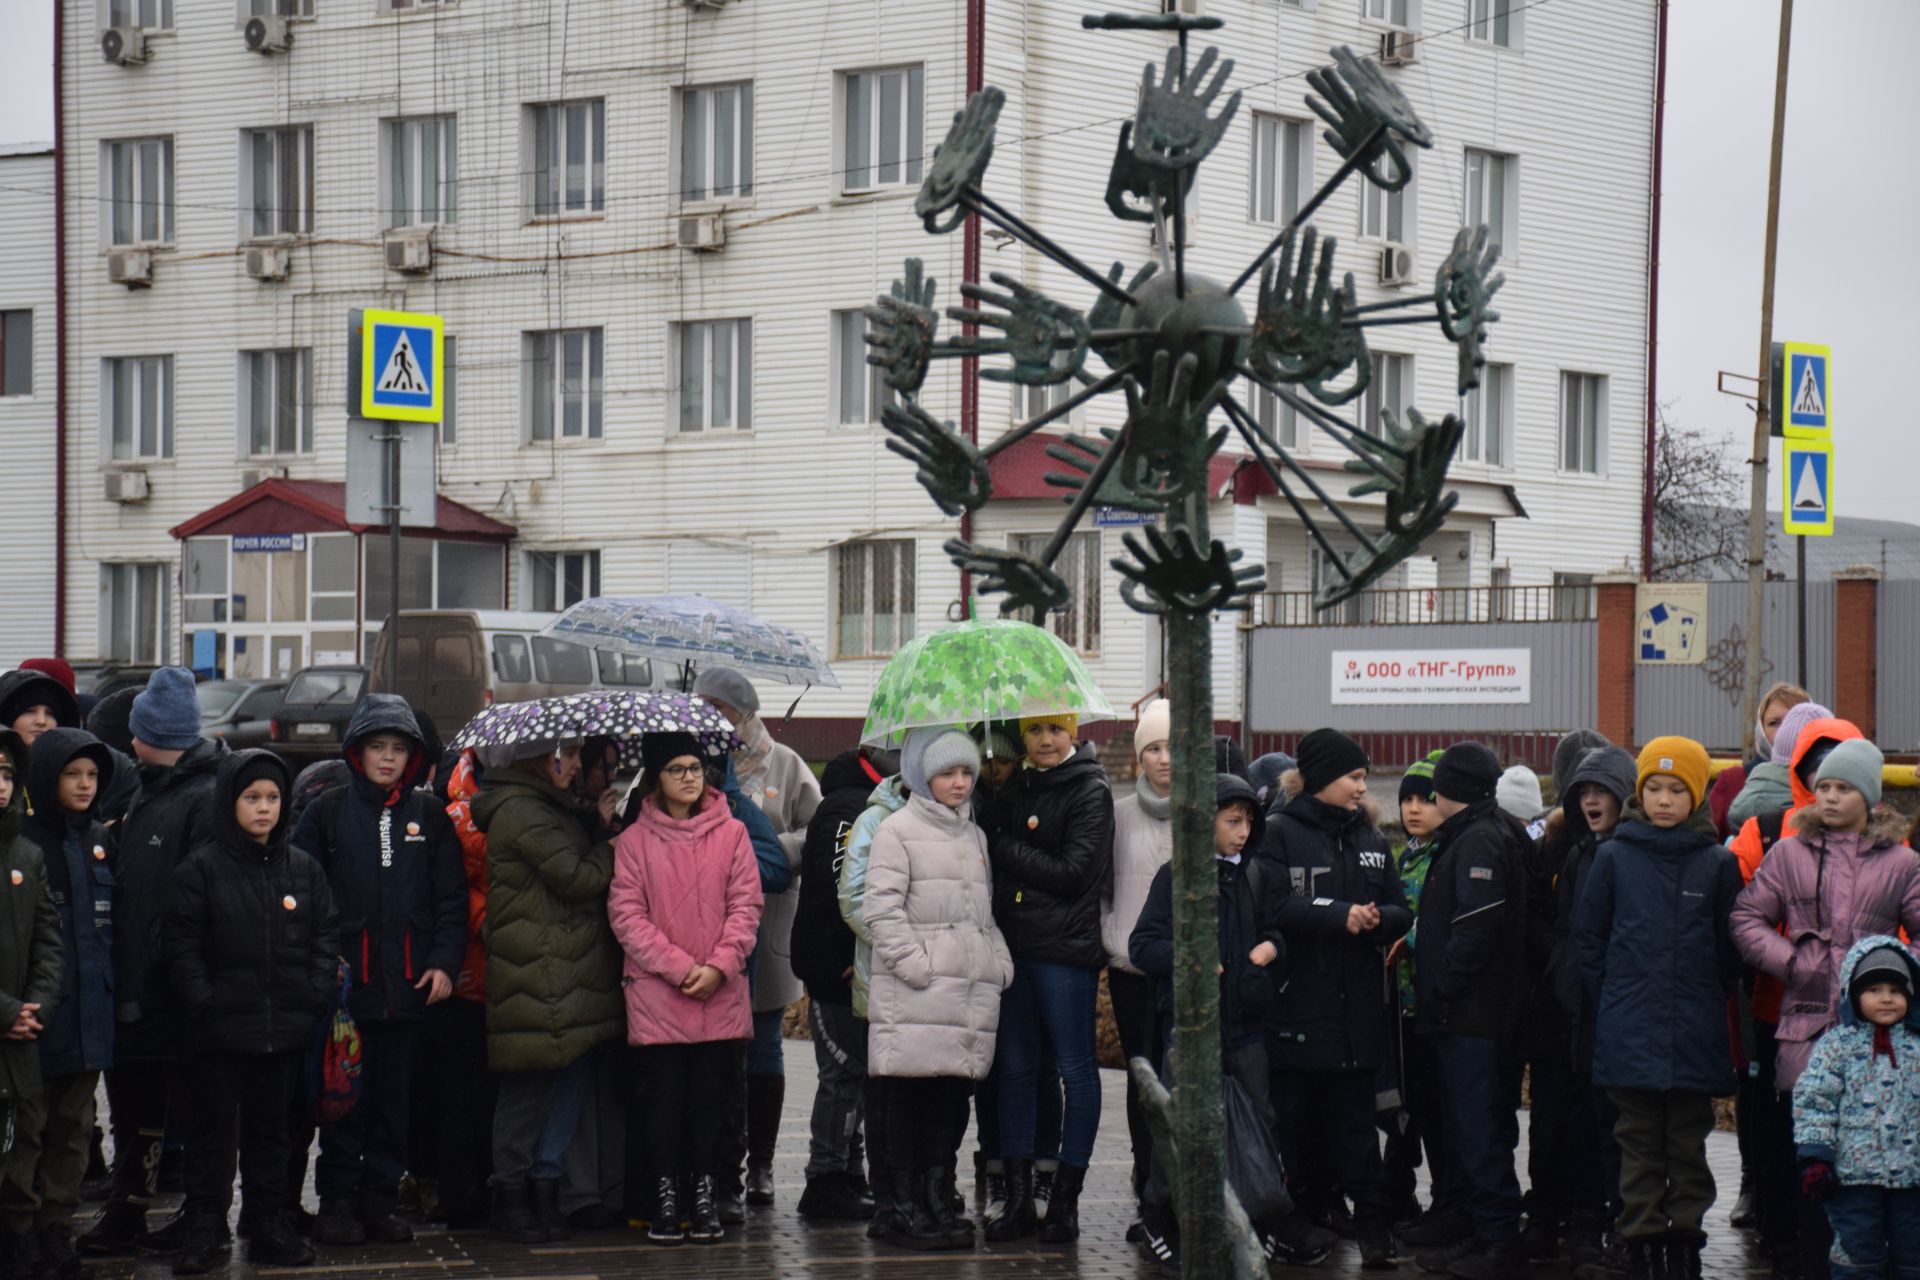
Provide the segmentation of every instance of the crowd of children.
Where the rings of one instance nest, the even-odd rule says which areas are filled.
[[[800,983],[818,1072],[801,1215],[867,1221],[869,1236],[914,1251],[973,1247],[958,1159],[971,1122],[988,1241],[1072,1242],[1101,1113],[1095,1042],[1102,972],[1125,1054],[1163,1070],[1174,1021],[1171,707],[1150,703],[1134,726],[1135,779],[1121,798],[1071,714],[911,730],[898,750],[852,749],[815,776],[761,724],[753,686],[732,672],[706,672],[695,687],[735,725],[744,746],[716,760],[689,734],[648,733],[631,785],[609,740],[543,742],[442,756],[433,725],[396,695],[370,694],[355,711],[328,782],[297,781],[278,757],[203,739],[192,675],[176,667],[82,717],[57,663],[0,676],[0,1095],[8,1143],[0,1181],[0,1272],[9,1280],[77,1280],[88,1256],[164,1252],[182,1276],[222,1266],[238,1172],[241,1235],[256,1265],[306,1266],[323,1247],[407,1241],[409,1210],[531,1244],[632,1220],[657,1244],[712,1243],[776,1192],[769,1172],[783,1094],[779,1019]],[[1504,1280],[1560,1258],[1583,1280],[1681,1280],[1702,1275],[1715,1097],[1739,1096],[1743,1179],[1734,1222],[1755,1227],[1781,1277],[1920,1275],[1920,963],[1902,941],[1920,930],[1920,864],[1881,792],[1883,756],[1855,727],[1783,685],[1765,696],[1752,760],[1716,780],[1700,743],[1658,736],[1634,755],[1587,730],[1566,735],[1554,760],[1550,811],[1536,776],[1464,741],[1406,767],[1390,824],[1368,788],[1373,764],[1357,741],[1326,728],[1248,766],[1223,743],[1212,806],[1222,1073],[1288,1192],[1254,1222],[1271,1259],[1312,1264],[1351,1234],[1362,1266]],[[1139,1245],[1173,1264],[1181,1231],[1131,1077],[1127,1111]],[[115,1157],[104,1209],[74,1238],[103,1074]],[[166,1221],[148,1218],[168,1144],[183,1152],[185,1206]],[[329,1024],[346,1015],[358,1030],[351,1082],[320,1070]],[[1530,1102],[1527,1189],[1515,1164],[1523,1088]],[[317,1213],[301,1202],[315,1133]]]

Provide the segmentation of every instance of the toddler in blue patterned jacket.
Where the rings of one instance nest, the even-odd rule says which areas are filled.
[[[1920,1276],[1920,1010],[1913,998],[1920,981],[1920,961],[1893,936],[1862,937],[1849,951],[1841,976],[1848,999],[1839,1024],[1820,1040],[1794,1090],[1794,1124],[1806,1195],[1824,1203],[1834,1232],[1830,1272],[1835,1279],[1894,1276],[1907,1280]]]

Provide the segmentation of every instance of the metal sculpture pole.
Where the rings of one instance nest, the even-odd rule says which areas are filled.
[[[1082,313],[1003,273],[961,288],[965,304],[945,312],[970,330],[941,342],[934,284],[913,258],[889,294],[868,308],[870,357],[901,401],[883,410],[887,448],[915,464],[917,478],[946,515],[977,511],[992,499],[991,457],[1092,399],[1122,390],[1128,409],[1121,429],[1055,438],[1045,450],[1062,468],[1046,477],[1068,502],[1065,516],[1037,556],[949,539],[948,554],[1009,612],[1041,617],[1069,607],[1072,590],[1053,566],[1091,505],[1156,514],[1163,523],[1122,537],[1127,555],[1111,560],[1130,608],[1164,616],[1169,643],[1175,948],[1173,1094],[1163,1089],[1143,1058],[1131,1063],[1174,1189],[1185,1277],[1263,1276],[1263,1249],[1223,1176],[1216,882],[1213,854],[1212,615],[1245,608],[1264,575],[1209,534],[1207,477],[1212,456],[1234,434],[1268,475],[1338,576],[1316,602],[1323,609],[1364,588],[1416,550],[1457,503],[1445,476],[1463,429],[1457,418],[1383,412],[1380,423],[1350,422],[1332,411],[1364,393],[1371,373],[1366,327],[1433,322],[1457,348],[1459,394],[1477,386],[1495,293],[1502,283],[1485,227],[1460,230],[1430,292],[1359,305],[1351,274],[1334,283],[1335,244],[1305,222],[1353,174],[1387,192],[1402,190],[1413,173],[1405,149],[1433,145],[1412,107],[1376,64],[1341,47],[1306,79],[1339,168],[1229,286],[1187,271],[1185,204],[1199,165],[1224,136],[1241,102],[1238,92],[1220,102],[1234,65],[1211,47],[1189,66],[1189,33],[1224,26],[1218,17],[1106,15],[1083,18],[1086,29],[1173,33],[1163,66],[1146,66],[1132,119],[1121,126],[1105,199],[1114,217],[1154,225],[1159,260],[1100,273],[983,191],[1004,96],[992,86],[971,96],[931,161],[914,209],[930,233],[945,234],[975,213],[1096,289],[1093,305]],[[1077,384],[1080,390],[981,448],[918,403],[931,359],[1007,355],[1009,367],[981,369],[982,378],[1025,385]],[[1291,455],[1232,394],[1235,382],[1265,389],[1348,452],[1349,498],[1379,498],[1354,514]],[[1261,279],[1251,320],[1237,295],[1256,275]],[[1328,534],[1328,520],[1356,550],[1342,554]],[[1108,366],[1104,376],[1086,370],[1089,355]]]

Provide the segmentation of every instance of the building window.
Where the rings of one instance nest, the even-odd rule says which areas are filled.
[[[601,553],[597,550],[566,552],[529,551],[524,553],[524,582],[523,595],[528,609],[539,611],[561,611],[581,601],[601,595]]]
[[[1411,179],[1397,191],[1386,191],[1369,180],[1360,183],[1361,217],[1361,234],[1366,237],[1385,240],[1403,244],[1410,243],[1413,224],[1411,198],[1415,184]],[[1393,160],[1382,158],[1382,165],[1393,165]],[[1414,160],[1409,156],[1408,167],[1413,168]]]
[[[726,428],[751,428],[751,320],[740,319],[692,322],[675,325],[679,395],[679,431],[696,432]]]
[[[101,450],[103,460],[118,461],[152,460],[173,456],[173,356],[169,356],[112,357],[102,361],[101,398]]]
[[[1060,383],[1039,385],[1011,384],[1011,420],[1013,424],[1021,424],[1063,404],[1079,390],[1077,384],[1070,380]],[[1056,423],[1064,421],[1069,426],[1083,425],[1085,420],[1085,402],[1072,408],[1063,418],[1052,419]]]
[[[1553,576],[1553,615],[1554,619],[1584,621],[1595,616],[1591,574],[1567,573],[1556,572]]]
[[[1082,654],[1096,655],[1100,652],[1101,630],[1101,555],[1100,534],[1096,531],[1073,533],[1052,566],[1072,591],[1072,602],[1066,611],[1051,614],[1041,624],[1050,626],[1059,638]],[[1043,551],[1052,534],[1015,534],[1012,550],[1038,557]]]
[[[681,199],[698,201],[753,194],[753,86],[749,83],[711,88],[685,89],[680,92],[681,138],[679,165]]]
[[[529,202],[535,217],[588,215],[605,212],[605,104],[603,98],[532,106],[529,117],[532,156],[529,170],[532,187]]]
[[[1480,370],[1480,385],[1470,390],[1463,399],[1462,414],[1464,433],[1460,449],[1461,457],[1467,461],[1484,461],[1489,467],[1504,468],[1512,466],[1511,450],[1513,391],[1513,369],[1511,365],[1489,363]]]
[[[241,149],[241,234],[243,239],[311,233],[313,226],[313,136],[311,126],[243,131]]]
[[[171,29],[174,25],[173,0],[107,0],[103,7],[106,26],[132,26],[150,29]]]
[[[865,336],[869,325],[862,311],[857,309],[833,312],[833,336],[836,398],[835,421],[842,425],[858,425],[879,422],[883,406],[896,402],[896,393],[886,385],[881,367],[867,363]]]
[[[1363,15],[1366,19],[1402,28],[1412,28],[1418,25],[1418,0],[1362,0]]]
[[[604,330],[599,328],[531,332],[523,335],[523,352],[527,439],[535,442],[559,439],[601,438],[604,434]]]
[[[909,539],[852,541],[834,549],[836,658],[887,657],[915,636],[916,623],[916,542]]]
[[[861,191],[894,185],[920,183],[923,171],[923,69],[917,66],[850,73],[844,76],[843,127],[843,191]]]
[[[1363,400],[1362,428],[1371,435],[1384,438],[1383,413],[1391,412],[1402,427],[1406,426],[1405,409],[1413,394],[1413,357],[1409,355],[1375,352],[1371,355],[1371,375]]]
[[[1563,372],[1561,382],[1561,470],[1568,472],[1599,475],[1605,464],[1604,443],[1608,404],[1608,390],[1606,376]]]
[[[312,394],[311,390],[312,358],[311,349],[281,349],[239,353],[240,389],[238,415],[247,456],[305,454],[313,451]]]
[[[1295,216],[1302,202],[1302,193],[1312,186],[1312,135],[1309,123],[1254,112],[1249,219],[1263,223],[1287,223]]]
[[[409,12],[418,10],[451,7],[455,0],[383,0],[383,7],[391,12]]]
[[[26,309],[0,311],[0,396],[28,396],[32,394],[33,354],[33,311]]]
[[[1303,447],[1297,410],[1265,387],[1256,385],[1253,393],[1256,421],[1284,447],[1291,451],[1300,451]]]
[[[1466,167],[1464,225],[1469,228],[1487,225],[1490,243],[1500,247],[1505,257],[1513,257],[1517,249],[1518,162],[1516,157],[1486,151],[1469,149],[1465,154]]]
[[[99,566],[99,609],[98,656],[104,661],[143,665],[167,665],[170,660],[168,640],[170,629],[170,566],[166,564],[104,563]]]
[[[449,115],[384,121],[382,144],[385,152],[387,228],[457,222],[458,184],[456,117]]]
[[[240,0],[241,18],[276,15],[292,18],[312,18],[314,13],[313,0]]]
[[[174,238],[173,142],[170,137],[103,142],[102,196],[108,206],[106,221],[110,245],[121,246],[169,242]]]
[[[443,339],[442,381],[443,417],[439,427],[440,443],[444,446],[452,446],[458,443],[457,409],[458,405],[457,349],[455,336],[446,335]]]
[[[1501,47],[1518,47],[1522,13],[1512,0],[1467,0],[1468,20],[1466,30],[1466,39],[1488,43]]]

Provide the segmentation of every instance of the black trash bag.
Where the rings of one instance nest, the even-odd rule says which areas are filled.
[[[1270,1133],[1245,1089],[1231,1075],[1223,1075],[1221,1083],[1225,1127],[1225,1162],[1228,1179],[1249,1219],[1258,1230],[1269,1231],[1293,1213],[1294,1205],[1287,1188],[1284,1169]],[[1160,1152],[1156,1147],[1141,1198],[1142,1218],[1153,1223],[1171,1225],[1176,1221],[1170,1185]],[[1163,1069],[1162,1083],[1171,1089],[1170,1069]]]

